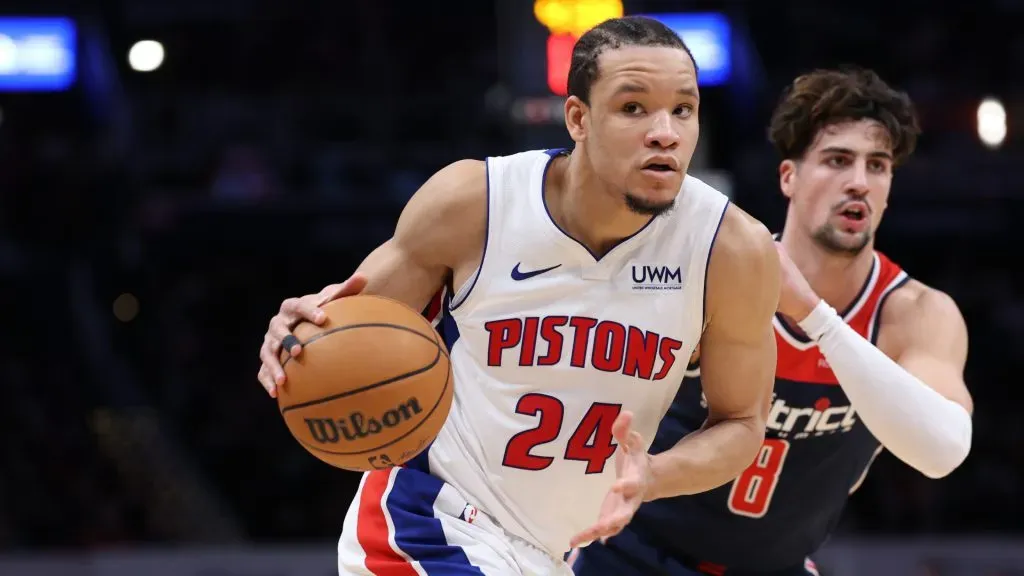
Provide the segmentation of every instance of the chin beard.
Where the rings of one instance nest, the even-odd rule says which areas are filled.
[[[832,253],[842,255],[855,256],[861,253],[869,244],[872,238],[870,230],[868,230],[863,233],[853,236],[839,232],[835,227],[830,224],[826,224],[814,232],[813,237],[817,244]]]
[[[663,215],[671,211],[674,206],[674,201],[662,202],[655,202],[649,201],[627,192],[625,196],[626,204],[631,212],[641,215],[656,217]]]

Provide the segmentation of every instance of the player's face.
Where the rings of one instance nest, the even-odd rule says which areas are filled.
[[[589,107],[579,101],[567,102],[567,123],[574,140],[584,143],[590,168],[612,190],[621,195],[632,212],[657,216],[672,207],[693,154],[699,134],[697,77],[691,57],[681,49],[665,47],[624,47],[603,52],[598,59],[599,75],[591,89]]]
[[[798,161],[784,161],[780,167],[780,181],[783,192],[791,201],[791,213],[798,221],[799,228],[812,237],[819,245],[834,253],[857,254],[869,246],[887,205],[893,174],[893,161],[889,135],[883,126],[871,119],[840,123],[823,128],[803,159]]]

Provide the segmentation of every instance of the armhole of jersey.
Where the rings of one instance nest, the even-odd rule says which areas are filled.
[[[464,304],[474,294],[474,290],[481,278],[483,269],[487,260],[487,253],[492,236],[492,230],[496,223],[492,217],[495,213],[494,208],[494,193],[492,189],[492,158],[485,158],[486,202],[485,227],[485,238],[480,263],[473,274],[466,281],[463,285],[453,289],[448,309],[453,312]],[[500,169],[498,174],[500,178]]]
[[[882,310],[889,296],[895,291],[907,283],[910,279],[909,275],[904,271],[900,271],[898,275],[892,280],[882,293],[869,321],[867,339],[872,345],[877,345]]]
[[[703,333],[708,324],[707,311],[708,274],[710,266],[710,261],[713,249],[719,234],[726,213],[731,203],[730,199],[726,199],[710,242],[709,241],[707,253],[705,257],[703,277],[703,286],[702,303],[701,307],[702,313],[701,333]]]

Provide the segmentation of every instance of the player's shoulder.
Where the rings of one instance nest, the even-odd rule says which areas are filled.
[[[481,160],[463,159],[452,163],[440,169],[430,177],[410,199],[403,214],[403,219],[414,219],[422,226],[430,226],[445,227],[449,224],[461,223],[462,227],[472,227],[472,222],[478,221],[483,225],[486,217],[487,195],[487,172],[485,162]]]
[[[950,295],[936,288],[930,286],[916,279],[911,279],[890,293],[880,313],[880,321],[883,326],[903,325],[915,322],[921,318],[929,317],[934,318],[948,318],[952,320],[962,322],[962,316],[958,305]]]
[[[431,200],[441,205],[454,206],[485,200],[487,184],[487,175],[486,162],[482,160],[470,159],[463,159],[454,162],[440,169],[424,183],[417,195],[427,196]]]
[[[751,267],[773,269],[779,269],[779,261],[774,239],[764,224],[735,205],[731,202],[726,208],[712,249],[711,266],[726,270],[740,271]]]
[[[421,186],[408,202],[399,219],[394,240],[410,252],[418,254],[428,261],[438,261],[450,266],[474,255],[476,249],[484,245],[487,223],[487,175],[485,161],[468,159],[454,162],[440,169]]]

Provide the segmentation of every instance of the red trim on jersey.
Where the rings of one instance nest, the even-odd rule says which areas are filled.
[[[386,503],[384,497],[391,475],[391,469],[367,473],[359,498],[359,508],[356,527],[357,541],[366,553],[365,566],[374,576],[418,576],[415,570],[406,559],[393,549],[390,543],[390,532],[384,510]]]
[[[804,348],[793,345],[790,340],[798,340],[791,335],[782,333],[782,329],[776,326],[775,331],[778,352],[776,375],[780,379],[826,385],[839,385],[836,377],[818,348],[809,344]],[[878,268],[877,278],[873,270],[866,282],[865,289],[862,293],[863,302],[856,302],[845,320],[857,333],[866,338],[870,338],[872,325],[887,293],[893,289],[896,284],[904,281],[905,277],[901,268],[880,252],[875,252]]]
[[[445,293],[445,288],[441,288],[433,297],[424,311],[423,315],[431,324],[435,325],[440,318],[442,310],[442,306]]]

